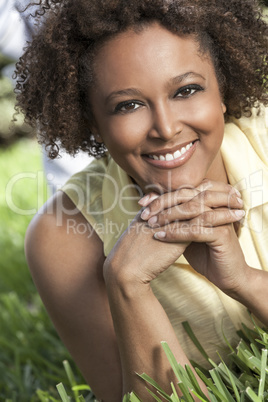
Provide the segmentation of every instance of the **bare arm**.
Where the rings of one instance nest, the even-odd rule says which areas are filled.
[[[123,387],[124,393],[134,390],[141,399],[145,401],[151,401],[150,395],[145,388],[145,382],[138,377],[136,373],[142,374],[144,372],[152,377],[168,394],[172,393],[170,385],[171,381],[175,385],[178,381],[170,367],[169,363],[161,345],[161,341],[166,341],[170,347],[177,361],[183,366],[186,364],[191,365],[180,345],[168,318],[165,312],[153,293],[149,285],[134,283],[122,283],[107,275],[106,280],[108,291],[108,295],[118,341],[122,364],[123,380]],[[197,379],[205,395],[207,391],[198,377]],[[179,389],[175,386],[179,395]],[[147,383],[147,388],[151,388]]]
[[[235,291],[231,291],[229,295],[247,307],[251,313],[253,313],[267,328],[268,324],[268,291],[268,272],[251,267],[246,264],[245,267],[245,274],[239,285]]]
[[[187,244],[162,244],[153,239],[154,231],[148,227],[146,223],[142,222],[139,214],[118,241],[104,263],[104,274],[108,296],[115,328],[122,365],[124,393],[134,390],[142,400],[150,401],[151,400],[144,383],[136,374],[145,372],[158,382],[167,393],[171,394],[171,380],[175,385],[177,381],[161,345],[161,341],[167,341],[178,362],[183,365],[187,364],[191,366],[189,361],[182,349],[168,318],[165,312],[153,293],[150,286],[150,281],[170,266],[183,252]],[[201,387],[206,394],[204,385],[198,378]],[[179,395],[181,390],[176,388]]]
[[[75,220],[76,225],[88,224],[80,213],[69,217],[67,212],[62,214],[62,223],[57,214],[75,208],[66,195],[59,193],[30,224],[26,240],[26,253],[28,262],[34,281],[52,320],[60,336],[98,398],[104,401],[119,402],[125,392],[135,390],[144,400],[149,401],[150,397],[145,388],[144,384],[134,372],[145,372],[151,375],[169,391],[168,384],[175,379],[161,346],[161,341],[166,339],[181,364],[189,363],[179,344],[167,316],[152,292],[149,283],[131,282],[122,284],[117,276],[107,275],[104,283],[103,272],[104,257],[102,243],[94,231],[88,239],[88,233],[81,235],[68,230],[68,219]],[[163,245],[162,250],[155,240],[151,239],[152,244],[160,251],[160,256],[167,248],[174,249],[174,246]],[[176,259],[177,247],[170,259]],[[134,236],[140,241],[144,244],[144,239]],[[106,285],[108,289],[109,300],[107,296]],[[120,255],[116,253],[117,258],[121,259]],[[151,258],[158,258],[155,254]],[[111,307],[113,319],[110,312]],[[114,324],[116,328],[115,336]],[[121,360],[119,356],[120,348]]]
[[[73,210],[74,206],[67,196],[59,192],[56,197],[45,206],[42,212],[37,215],[28,229],[26,241],[26,254],[29,266],[35,283],[48,312],[60,336],[73,357],[85,378],[92,388],[98,398],[105,401],[118,402],[121,397],[122,390],[121,367],[116,340],[103,277],[103,267],[104,259],[102,243],[93,230],[89,238],[90,229],[83,235],[68,229],[68,219],[72,219],[72,227],[78,227],[73,224],[89,225],[80,213],[70,216],[66,213],[62,213],[63,208]],[[79,232],[82,233],[82,225]]]

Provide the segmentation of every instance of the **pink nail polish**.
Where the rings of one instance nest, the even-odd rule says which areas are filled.
[[[146,195],[138,201],[138,205],[139,204],[143,206],[145,206],[146,203],[147,205],[148,200],[149,202],[150,196],[148,195]]]
[[[151,217],[148,221],[148,225],[150,226],[153,226],[157,221],[158,220],[156,216]]]
[[[142,213],[141,215],[141,219],[146,220],[147,220],[150,214],[150,210],[149,208],[145,208]]]
[[[234,213],[237,218],[242,219],[245,215],[245,211],[243,210],[235,210]]]
[[[242,207],[243,203],[243,200],[241,198],[237,197],[237,201]]]
[[[162,240],[162,239],[166,238],[166,232],[163,232],[159,231],[161,232],[157,232],[154,234],[154,238],[158,240]]]

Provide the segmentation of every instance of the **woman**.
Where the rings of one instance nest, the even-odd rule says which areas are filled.
[[[36,37],[17,66],[18,82],[18,100],[26,115],[26,120],[39,125],[41,140],[49,148],[51,157],[56,157],[59,151],[55,141],[72,154],[81,149],[101,158],[70,180],[57,195],[44,206],[31,223],[26,240],[26,253],[31,273],[46,307],[59,333],[97,397],[105,401],[119,401],[124,393],[133,389],[144,400],[149,400],[148,393],[136,373],[147,372],[169,392],[169,383],[175,380],[160,344],[163,340],[167,341],[178,361],[184,365],[191,358],[204,364],[183,331],[181,323],[188,320],[205,349],[215,360],[217,349],[225,357],[223,333],[235,344],[237,324],[247,320],[247,308],[264,324],[268,323],[266,296],[267,283],[267,199],[267,128],[264,109],[261,104],[267,105],[267,28],[254,1],[155,0],[133,1],[72,1],[44,1],[43,9],[50,8],[46,26]],[[250,187],[263,194],[261,199],[254,198]],[[263,228],[255,225],[264,221]]]

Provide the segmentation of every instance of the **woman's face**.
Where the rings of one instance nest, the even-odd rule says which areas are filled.
[[[93,132],[98,133],[106,145],[112,157],[142,189],[145,193],[156,189],[160,192],[175,190],[182,186],[197,186],[205,178],[215,179],[222,177],[224,169],[219,150],[223,139],[225,107],[222,102],[213,65],[208,55],[201,55],[197,44],[192,37],[179,37],[155,22],[138,33],[129,30],[106,42],[96,55],[94,66],[96,82],[90,96],[95,122]]]

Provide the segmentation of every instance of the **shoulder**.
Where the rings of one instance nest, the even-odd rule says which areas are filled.
[[[96,160],[95,160],[89,164],[86,168],[72,176],[60,190],[66,194],[76,207],[80,210],[82,214],[92,227],[96,227],[103,224],[103,184],[106,176],[110,158],[109,156]],[[71,223],[71,219],[67,222]],[[80,228],[82,228],[81,224]]]
[[[225,126],[225,138],[230,146],[232,143],[232,147],[229,149],[241,149],[242,145],[249,150],[252,149],[261,162],[268,167],[268,109],[262,106],[259,110],[253,109],[250,117],[242,117],[238,119],[231,117],[228,122]]]
[[[90,272],[90,270],[100,266],[100,272],[104,261],[103,248],[103,244],[90,225],[68,196],[62,192],[58,192],[52,199],[47,202],[34,218],[30,224],[26,234],[25,246],[26,258],[34,279],[37,283],[40,276],[48,281],[61,277],[70,278],[76,273],[81,272],[82,276],[84,271]]]

